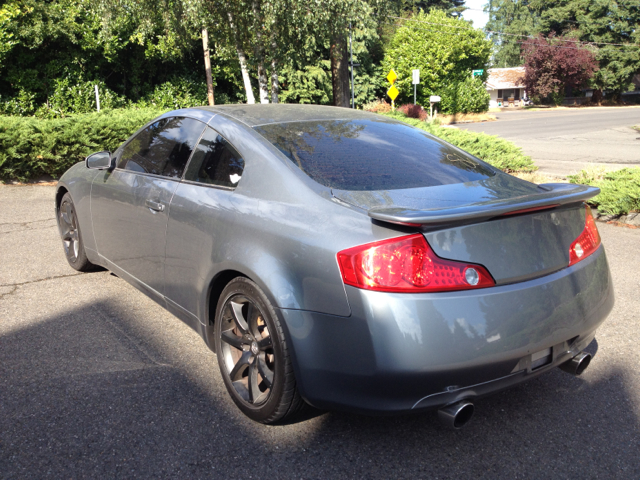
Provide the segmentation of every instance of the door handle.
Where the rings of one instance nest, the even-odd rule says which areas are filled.
[[[165,205],[159,202],[155,202],[150,200],[145,200],[145,205],[152,210],[159,212],[163,212],[165,207]]]

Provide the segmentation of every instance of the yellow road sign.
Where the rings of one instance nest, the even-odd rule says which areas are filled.
[[[387,78],[388,81],[393,85],[397,78],[397,75],[393,69],[391,69],[389,73],[386,78]],[[394,96],[393,98],[395,98]]]
[[[394,86],[392,85],[390,89],[387,91],[387,95],[393,100],[397,97],[399,93],[398,89]]]

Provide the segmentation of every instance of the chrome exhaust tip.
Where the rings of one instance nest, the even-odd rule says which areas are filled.
[[[592,356],[590,353],[582,352],[577,355],[568,361],[560,365],[559,364],[559,368],[564,371],[573,375],[578,376],[583,373],[590,363]]]
[[[438,410],[438,418],[442,424],[451,428],[459,429],[466,425],[473,416],[475,408],[472,402],[465,401],[461,401]]]

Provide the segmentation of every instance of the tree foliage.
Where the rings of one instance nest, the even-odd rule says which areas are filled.
[[[400,93],[397,103],[413,101],[412,69],[420,69],[420,85],[417,92],[418,104],[429,105],[429,95],[440,95],[451,83],[459,83],[470,77],[473,69],[485,69],[489,61],[491,49],[491,43],[485,39],[482,31],[473,28],[470,23],[453,18],[444,12],[435,10],[428,13],[421,12],[405,21],[403,26],[398,29],[386,50],[382,65],[385,73],[393,68],[399,77],[395,83]]]
[[[596,57],[600,68],[593,78],[593,84],[597,89],[610,91],[615,98],[631,87],[631,80],[634,74],[640,71],[640,8],[640,3],[632,1],[598,0],[562,0],[552,2],[548,0],[534,0],[533,5],[540,12],[541,32],[546,34],[553,31],[559,34],[567,34],[582,42],[594,42],[597,46]],[[607,43],[624,45],[606,45]]]
[[[498,33],[489,33],[494,45],[494,55],[492,61],[492,66],[500,68],[520,66],[523,62],[521,43],[526,36],[538,34],[538,18],[536,14],[531,8],[529,0],[492,0],[484,9],[490,15],[484,30]]]
[[[524,82],[526,90],[531,97],[541,99],[549,97],[556,103],[560,104],[564,96],[565,86],[574,88],[586,85],[598,68],[594,52],[586,47],[561,48],[570,45],[577,45],[570,42],[570,38],[557,38],[553,33],[546,38],[541,35],[525,43],[523,49],[525,60],[525,73]]]
[[[527,37],[542,34],[547,36],[553,33],[560,37],[592,45],[595,49],[595,53],[599,68],[594,74],[592,80],[593,87],[600,91],[606,91],[617,99],[621,93],[630,89],[633,75],[640,71],[640,4],[636,1],[598,0],[492,0],[490,18],[486,28],[515,35],[496,35],[494,42],[496,46],[494,61],[495,66],[515,66],[518,62],[518,46],[529,41]],[[564,42],[555,47],[569,50],[581,47],[572,42]],[[489,9],[489,3],[484,9]]]
[[[5,0],[0,7],[0,113],[54,118],[89,112],[96,107],[93,88],[98,85],[102,108],[155,105],[164,107],[197,105],[207,103],[206,91],[196,85],[204,81],[202,29],[207,28],[216,103],[243,102],[253,97],[270,101],[307,102],[349,104],[348,35],[352,32],[354,62],[359,63],[354,76],[355,104],[361,105],[383,95],[385,88],[382,62],[385,36],[394,33],[393,20],[387,16],[409,14],[419,8],[443,10],[449,18],[464,9],[462,0],[262,0]]]

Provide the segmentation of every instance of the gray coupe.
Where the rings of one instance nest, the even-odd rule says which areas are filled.
[[[166,113],[141,128],[114,152],[99,152],[69,169],[59,180],[55,203],[65,254],[72,267],[83,272],[103,266],[142,291],[196,330],[217,356],[222,377],[233,401],[250,419],[269,424],[290,420],[308,404],[321,409],[339,409],[365,413],[391,413],[436,409],[444,422],[458,429],[472,417],[474,399],[528,380],[557,366],[578,375],[592,358],[584,350],[614,305],[614,294],[605,252],[586,200],[599,192],[593,187],[565,184],[536,185],[514,177],[421,130],[383,116],[343,108],[291,105],[237,105],[184,109]]]

